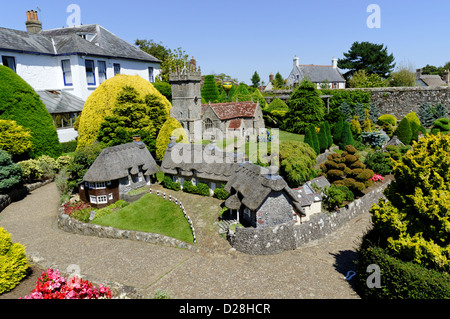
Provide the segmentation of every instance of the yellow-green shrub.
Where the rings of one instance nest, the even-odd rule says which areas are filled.
[[[163,158],[171,136],[177,136],[177,142],[182,143],[188,143],[188,137],[185,131],[180,123],[174,118],[170,117],[164,124],[161,129],[156,140],[156,155],[157,159],[162,160]]]
[[[78,140],[77,149],[92,144],[96,139],[100,125],[105,117],[112,115],[112,110],[116,105],[118,93],[126,86],[132,86],[139,94],[139,96],[142,100],[148,94],[156,96],[167,109],[170,113],[171,106],[170,102],[148,81],[137,75],[133,76],[129,75],[117,75],[105,81],[90,95],[85,104],[80,119],[78,130],[79,135]]]
[[[0,227],[0,294],[11,290],[26,276],[29,266],[26,255],[24,246],[18,243],[12,243],[10,234]]]
[[[12,155],[16,155],[24,153],[30,150],[32,146],[31,137],[31,133],[29,129],[27,129],[20,125],[18,125],[16,121],[12,120],[6,120],[0,119],[0,148],[6,151]]]

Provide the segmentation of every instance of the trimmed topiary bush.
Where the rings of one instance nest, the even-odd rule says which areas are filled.
[[[7,120],[14,120],[19,125],[31,132],[31,139],[32,146],[28,153],[30,157],[34,158],[45,154],[55,158],[62,154],[62,149],[52,119],[45,106],[40,99],[39,95],[34,91],[32,87],[13,71],[7,67],[0,65],[0,119]]]
[[[5,151],[0,149],[0,193],[5,192],[16,187],[21,185],[22,181],[22,174],[23,172],[21,166],[12,162],[11,155]]]
[[[29,266],[24,245],[17,243],[12,243],[11,236],[4,228],[0,227],[0,295],[11,290],[20,283],[20,282],[27,274]]]
[[[397,128],[394,133],[394,135],[396,135],[400,141],[406,145],[408,145],[411,143],[413,134],[411,128],[410,123],[406,117],[404,117],[400,122]]]
[[[377,123],[379,126],[383,126],[387,123],[393,126],[396,126],[397,124],[397,120],[395,116],[388,114],[382,114],[378,119]]]
[[[219,99],[219,93],[215,80],[215,76],[213,75],[206,75],[205,78],[204,83],[201,89],[201,96],[203,100],[207,103],[211,102],[212,103],[217,103]]]

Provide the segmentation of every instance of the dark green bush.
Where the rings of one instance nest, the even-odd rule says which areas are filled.
[[[370,153],[366,156],[365,161],[365,163],[366,167],[381,175],[386,175],[391,173],[393,168],[391,159],[390,158],[389,154],[381,151],[375,151],[377,152]]]
[[[181,189],[181,187],[180,183],[176,182],[173,182],[171,177],[169,176],[165,176],[163,182],[163,187],[177,191]]]
[[[183,191],[189,193],[196,194],[204,196],[210,196],[209,188],[207,184],[202,183],[198,183],[197,187],[193,185],[191,181],[184,181],[182,185],[183,187]]]
[[[17,124],[29,129],[32,134],[31,138],[32,146],[29,156],[35,158],[45,154],[55,158],[62,154],[62,149],[51,116],[37,94],[32,87],[13,71],[7,67],[0,65],[0,119],[13,120],[17,122]]]
[[[364,299],[450,299],[450,275],[446,273],[431,270],[410,262],[404,262],[389,255],[381,248],[371,244],[369,240],[370,233],[364,237],[363,242],[358,251],[358,268],[355,286],[360,296]],[[379,265],[381,274],[381,288],[369,288],[367,285],[367,278],[372,274],[367,272],[367,267],[372,264]]]
[[[70,141],[61,143],[62,148],[62,152],[65,153],[70,153],[75,152],[75,151],[77,147],[77,141],[75,140]]]
[[[224,185],[221,186],[223,187],[217,188],[214,191],[214,197],[219,199],[222,200],[226,200],[229,196],[230,194],[226,191],[224,189]]]
[[[406,117],[404,117],[400,122],[397,128],[394,133],[403,144],[408,145],[410,144],[413,136],[413,134],[410,123]]]
[[[18,186],[22,185],[22,170],[21,166],[12,162],[12,158],[10,154],[5,151],[0,149],[0,193],[5,192]]]

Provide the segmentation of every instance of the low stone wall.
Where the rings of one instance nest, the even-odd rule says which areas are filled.
[[[127,230],[123,230],[108,226],[104,226],[82,222],[71,217],[64,213],[64,208],[60,207],[58,212],[57,223],[59,228],[67,232],[89,236],[94,236],[106,238],[121,239],[126,239],[146,242],[159,245],[188,249],[196,252],[199,249],[194,245],[192,245],[177,239],[159,234],[144,232]],[[177,201],[176,204],[182,208],[184,214],[190,224],[194,237],[194,242],[196,242],[195,234],[191,219],[189,217],[186,212],[182,203]],[[136,197],[141,197],[143,194],[133,196]],[[166,199],[165,192],[163,198]],[[157,196],[160,195],[158,190]],[[176,199],[172,200],[175,202]]]
[[[24,198],[30,192],[40,187],[48,184],[52,182],[53,182],[53,178],[48,180],[24,185],[21,187],[17,189],[15,189],[11,191],[6,194],[0,194],[0,212],[13,202],[18,201]]]
[[[384,183],[367,194],[335,212],[331,213],[326,212],[312,215],[309,221],[299,225],[295,225],[294,221],[282,224],[272,227],[248,228],[237,228],[235,233],[229,235],[229,240],[232,247],[239,251],[249,254],[256,255],[276,254],[286,250],[293,250],[311,241],[326,237],[357,216],[364,213],[368,212],[374,203],[377,203],[380,198],[384,198],[383,192],[389,183]]]

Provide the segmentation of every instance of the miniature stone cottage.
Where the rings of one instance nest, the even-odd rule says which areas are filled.
[[[158,172],[157,164],[144,143],[137,137],[134,142],[106,148],[103,150],[85,174],[82,181],[79,185],[79,189],[80,199],[98,208],[104,207],[113,203],[120,199],[121,195],[137,188],[152,184],[154,175]]]
[[[245,226],[262,227],[267,227],[285,223],[291,221],[298,215],[305,217],[304,210],[299,202],[298,195],[290,188],[282,177],[277,174],[278,169],[275,165],[268,168],[261,167],[250,163],[243,163],[230,178],[225,186],[225,190],[230,193],[230,197],[225,201],[225,206],[230,209],[232,214],[236,214],[236,218]]]

